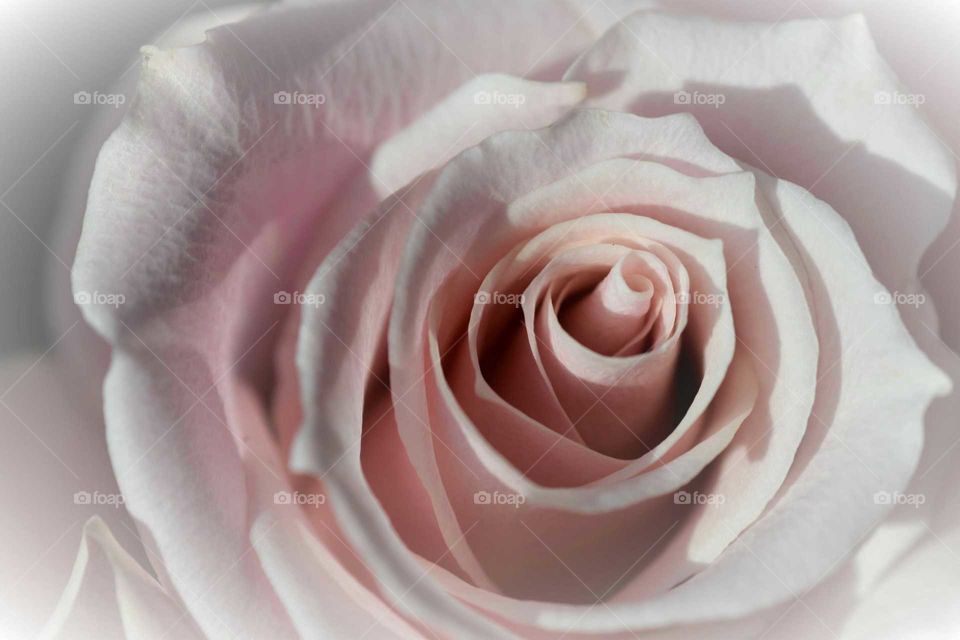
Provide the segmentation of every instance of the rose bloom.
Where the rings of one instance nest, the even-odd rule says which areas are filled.
[[[779,6],[759,16],[737,7],[677,5],[675,14],[633,2],[433,2],[406,0],[279,5],[210,31],[200,45],[145,49],[136,94],[97,158],[73,270],[73,292],[86,320],[112,348],[102,401],[111,463],[150,570],[128,554],[100,519],[89,520],[74,568],[44,637],[242,638],[956,638],[960,532],[953,495],[957,357],[940,339],[932,295],[919,282],[953,246],[943,238],[957,192],[955,158],[929,118],[939,113],[879,53],[866,18],[833,7],[826,17]]]

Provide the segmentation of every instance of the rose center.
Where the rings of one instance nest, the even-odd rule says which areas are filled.
[[[668,293],[672,290],[668,269],[657,256],[647,251],[635,250],[627,253],[614,264],[599,281],[586,278],[572,278],[560,287],[553,300],[561,325],[572,337],[585,346],[601,354],[611,356],[627,356],[645,352],[659,345],[669,332],[676,318],[675,306],[670,302]]]

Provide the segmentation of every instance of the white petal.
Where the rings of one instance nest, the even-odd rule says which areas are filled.
[[[93,518],[85,525],[83,538],[73,572],[56,609],[40,637],[45,640],[64,639],[86,640],[90,638],[140,638],[156,640],[166,637],[173,637],[198,640],[203,637],[182,605],[135,562],[117,542],[100,518]]]
[[[697,17],[638,12],[611,30],[567,72],[566,79],[586,81],[592,93],[586,104],[652,116],[689,110],[695,114],[714,143],[723,150],[766,171],[807,188],[836,209],[847,220],[880,280],[891,290],[904,291],[913,282],[920,257],[947,222],[956,190],[955,160],[922,118],[917,109],[896,96],[907,94],[877,52],[862,16],[823,20],[818,18],[773,23],[721,21]]]

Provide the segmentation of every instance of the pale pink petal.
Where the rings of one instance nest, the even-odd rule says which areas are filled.
[[[104,143],[125,117],[136,89],[140,66],[130,57],[131,66],[108,91],[114,94],[123,94],[129,100],[115,108],[96,109],[91,118],[81,126],[81,136],[70,156],[70,162],[58,185],[60,192],[50,247],[66,264],[73,264],[84,218],[88,193],[97,157]],[[88,387],[88,396],[99,396],[104,376],[109,365],[109,347],[83,319],[71,287],[69,271],[56,263],[47,268],[46,279],[48,319],[54,336],[67,335],[58,343],[57,351],[67,365],[86,374],[76,383]],[[264,9],[267,3],[249,3],[218,7],[215,12],[200,7],[159,34],[153,45],[163,48],[182,47],[203,42],[206,30],[236,22]],[[73,327],[76,320],[82,321]]]
[[[393,197],[366,223],[353,231],[319,269],[307,291],[325,296],[325,303],[304,313],[297,356],[303,398],[336,398],[337,402],[309,402],[304,405],[304,425],[293,446],[290,463],[294,470],[323,477],[330,500],[345,535],[384,586],[394,604],[413,617],[426,617],[440,627],[449,626],[473,637],[489,633],[492,626],[453,601],[420,570],[415,559],[391,526],[362,472],[359,449],[364,421],[364,390],[377,368],[386,321],[393,302],[389,294],[393,287],[393,265],[400,260],[410,225],[416,223],[411,212],[404,209],[412,205]],[[422,186],[405,196],[416,207]],[[443,499],[443,494],[428,486],[433,500]],[[469,557],[456,557],[469,573]],[[380,257],[376,262],[364,259],[373,252]]]
[[[927,411],[923,452],[910,484],[898,494],[884,490],[867,497],[871,500],[882,500],[894,505],[852,554],[818,585],[803,596],[803,606],[794,607],[770,630],[770,634],[789,640],[802,640],[827,628],[846,636],[848,630],[854,636],[868,628],[880,638],[886,632],[903,635],[903,624],[911,624],[916,632],[931,627],[919,621],[918,616],[942,626],[932,633],[937,634],[956,623],[952,608],[939,606],[938,597],[953,597],[951,584],[957,585],[955,568],[960,566],[956,534],[960,518],[956,493],[960,434],[954,418],[960,406],[960,395],[955,388],[952,395],[936,399]],[[960,379],[960,358],[930,330],[921,327],[917,342],[954,381]],[[892,607],[892,594],[898,600]]]
[[[687,400],[675,385],[680,344],[679,337],[686,326],[686,305],[681,305],[681,318],[675,328],[670,320],[670,338],[644,352],[622,357],[599,353],[583,344],[567,332],[556,313],[551,279],[576,276],[599,264],[612,272],[626,257],[643,255],[627,247],[606,244],[572,249],[553,258],[526,289],[527,332],[548,379],[584,440],[592,448],[619,458],[632,459],[648,452],[671,431],[680,417],[678,397]],[[672,258],[669,270],[658,258],[657,262],[667,282],[672,278],[677,278],[677,288],[686,293],[689,289],[689,277],[681,262],[665,247],[651,243],[647,248],[657,250],[667,259]],[[658,300],[676,313],[674,286],[671,282]],[[603,334],[611,342],[610,351],[614,352],[626,345],[626,340],[618,339],[608,330]],[[602,333],[599,326],[592,330],[585,327],[585,333]],[[615,318],[612,323],[625,324],[621,318]],[[640,334],[643,325],[637,325],[635,332]],[[601,314],[592,316],[597,325]]]
[[[293,637],[289,621],[250,548],[243,462],[240,455],[242,432],[230,430],[219,394],[187,396],[187,388],[217,388],[215,377],[223,374],[210,371],[196,355],[184,350],[176,361],[177,374],[147,350],[138,355],[115,352],[104,393],[111,458],[130,513],[144,528],[156,545],[155,562],[159,562],[190,613],[208,635],[227,637],[241,629],[280,638]]]
[[[795,5],[804,20],[784,20],[789,3],[781,10],[775,10],[774,23],[722,21],[701,17],[638,12],[614,27],[571,67],[565,79],[586,81],[592,93],[586,104],[651,116],[685,111],[694,112],[713,142],[729,154],[808,189],[835,208],[848,221],[880,281],[893,291],[910,290],[922,254],[947,223],[956,189],[955,160],[924,121],[916,107],[897,96],[913,94],[901,84],[878,53],[863,16],[822,19]]]
[[[960,596],[960,535],[955,531],[925,536],[923,543],[916,548],[864,598],[855,605],[843,628],[843,637],[852,640],[892,640],[902,638],[930,639],[956,637],[960,630],[960,621],[955,606]]]
[[[457,229],[458,243],[477,236],[469,228],[465,229],[451,212],[472,216],[469,225],[480,225],[496,208],[496,201],[489,201],[491,194],[503,202],[522,195],[537,185],[568,173],[570,167],[621,154],[637,153],[665,159],[679,167],[700,174],[735,170],[736,166],[706,142],[690,119],[645,121],[617,114],[598,112],[580,112],[545,133],[514,134],[492,138],[473,151],[461,156],[444,171],[446,179],[439,182],[435,199],[453,198],[457,204],[448,203],[436,213],[428,212],[424,222],[437,234],[444,227]],[[433,294],[417,291],[428,280],[421,275],[401,272],[397,289],[405,292],[394,310],[390,344],[393,375],[402,390],[413,389],[423,376],[414,365],[418,358],[394,353],[402,349],[418,350],[417,341],[409,338],[420,334],[425,310],[412,301],[431,298]],[[427,486],[439,485],[428,450],[434,448],[428,443],[418,444],[423,436],[420,426],[415,426],[415,414],[425,415],[420,394],[408,394],[399,410],[405,415],[410,431],[405,441],[414,464]],[[475,184],[470,174],[484,175],[477,165],[487,152],[502,156],[517,164],[496,174],[504,184],[491,185]],[[488,245],[500,245],[501,252],[490,246],[476,253],[482,260],[503,253],[515,240],[519,231],[500,224],[493,234],[481,234]],[[417,235],[407,249],[411,256],[425,253],[420,245],[434,243],[433,239],[418,228]],[[448,263],[457,263],[456,253],[464,250],[451,245],[438,256]],[[478,274],[488,271],[493,265],[480,262],[471,266]],[[548,218],[536,223],[531,215],[531,230],[546,223]],[[615,140],[606,135],[614,129],[619,133]],[[548,136],[549,145],[538,141],[538,136]],[[522,176],[524,180],[518,184],[509,183]],[[481,202],[488,213],[479,210]],[[404,431],[404,422],[401,418],[401,435]]]
[[[628,607],[615,607],[616,618],[599,611],[587,615],[580,622],[593,629],[615,629],[627,624],[634,628],[743,615],[797,596],[824,578],[886,514],[890,506],[874,498],[876,491],[903,492],[919,455],[925,409],[933,397],[949,390],[949,380],[917,350],[893,307],[874,301],[886,292],[872,276],[848,226],[824,204],[790,183],[765,179],[761,183],[768,200],[775,203],[797,252],[792,254],[807,271],[817,330],[823,345],[819,374],[824,381],[812,412],[810,427],[789,478],[769,510],[706,569],[669,593]],[[553,622],[559,627],[570,623],[560,618]],[[864,317],[873,321],[864,328]]]
[[[423,307],[413,308],[413,300],[435,297],[432,291],[417,290],[446,280],[445,309],[457,309],[469,294],[471,273],[488,271],[490,258],[539,226],[570,218],[613,204],[614,211],[631,202],[626,198],[637,198],[642,178],[628,175],[631,169],[645,164],[627,161],[618,173],[614,165],[592,175],[585,171],[578,181],[567,179],[563,189],[541,188],[546,194],[535,193],[538,207],[529,207],[529,216],[522,218],[520,201],[506,212],[514,227],[482,229],[488,217],[497,212],[497,202],[509,198],[518,177],[543,182],[545,172],[553,169],[558,177],[570,174],[571,166],[589,159],[589,153],[567,157],[564,143],[531,139],[528,147],[522,147],[523,135],[510,139],[516,147],[492,157],[508,165],[496,173],[497,185],[475,184],[466,176],[458,183],[453,182],[454,167],[470,167],[475,175],[488,176],[482,168],[483,152],[495,153],[495,144],[508,144],[495,137],[481,145],[476,153],[463,155],[442,174],[426,208],[433,238],[418,229],[407,251],[417,258],[416,267],[424,272],[401,273],[399,288],[404,292],[414,314],[404,321],[405,309],[395,309],[390,343],[393,381],[408,379],[405,368],[418,361],[418,356],[393,353],[417,347],[408,337],[417,334],[415,315],[425,313]],[[790,392],[789,382],[809,389],[802,401],[810,402],[815,348],[802,290],[792,268],[766,231],[762,218],[749,205],[755,197],[752,175],[743,175],[729,184],[731,198],[721,198],[702,192],[694,211],[721,207],[725,201],[729,208],[701,218],[672,211],[653,214],[672,222],[728,240],[729,261],[738,265],[736,297],[742,298],[746,339],[753,350],[778,361],[783,373],[779,379],[764,379],[768,388],[762,397],[776,409],[797,403]],[[806,421],[802,414],[789,419],[789,427],[775,430],[777,455],[768,458],[754,493],[745,495],[737,508],[724,513],[731,526],[702,542],[698,558],[714,556],[761,511],[784,477]],[[431,460],[418,450],[427,445],[438,458],[447,458],[444,448],[422,442],[424,431],[410,416],[408,449],[427,486],[438,482],[430,477]],[[452,489],[461,454],[445,463],[451,471],[442,479],[448,491],[461,493],[457,504],[469,506],[462,498],[469,495],[469,481]],[[780,348],[772,339],[771,322],[800,339],[781,348],[789,351],[777,355],[771,351]],[[765,410],[755,413],[750,431],[756,435],[768,431],[770,420]],[[607,141],[603,133],[578,136],[577,142],[588,140],[590,150],[602,150]],[[657,194],[667,202],[689,191],[691,186],[674,177],[677,183],[667,194]],[[462,423],[464,418],[433,414],[431,424]],[[494,539],[519,540],[516,535],[475,536],[478,544]],[[564,122],[548,132],[563,141]],[[767,294],[776,300],[770,311],[760,302]],[[409,395],[398,412],[412,412]],[[470,221],[462,220],[452,212],[470,212]],[[433,343],[431,358],[436,362],[441,351]],[[573,527],[564,535],[568,542],[577,536]],[[439,330],[441,340],[454,335],[448,330]],[[408,331],[400,329],[404,322],[414,322]],[[602,199],[591,197],[590,193],[604,194]],[[398,418],[402,434],[405,420]],[[452,201],[444,202],[448,189]],[[728,227],[742,225],[735,233]],[[620,183],[617,177],[633,177]],[[760,239],[759,256],[754,245]],[[613,118],[613,114],[602,114],[601,118]],[[468,245],[474,238],[481,238],[472,246]],[[765,268],[756,268],[759,260]],[[454,272],[450,278],[444,269]]]
[[[570,285],[563,288],[554,299],[554,314],[562,307],[563,320],[560,324],[571,337],[591,350],[608,355],[624,356],[639,352],[656,324],[656,335],[649,340],[651,349],[657,346],[672,328],[677,309],[675,296],[671,296],[672,285],[666,265],[653,253],[646,251],[634,251],[619,260],[584,298],[564,307],[567,298],[572,293]]]
[[[539,484],[573,486],[584,484],[584,473],[592,480],[604,479],[605,484],[633,475],[674,450],[692,442],[693,433],[682,439],[708,405],[722,380],[732,352],[732,323],[725,304],[703,309],[706,314],[724,312],[711,339],[706,339],[707,332],[714,331],[714,324],[701,317],[690,330],[702,344],[706,373],[687,415],[670,438],[634,464],[618,465],[619,471],[613,474],[610,465],[595,459],[591,465],[566,455],[580,455],[578,448],[556,440],[546,450],[541,446],[503,446],[511,436],[530,430],[521,424],[514,428],[501,419],[489,420],[473,406],[473,392],[456,386],[464,377],[462,367],[453,369],[458,375],[452,379],[456,397],[476,425],[500,451],[473,437],[471,423],[465,423],[468,440],[480,448],[478,453],[492,471],[521,493],[532,497],[539,489],[500,461],[505,454],[515,467]],[[481,286],[479,296],[495,288],[503,292],[523,288],[544,267],[549,256],[566,248],[613,242],[640,247],[650,245],[649,239],[658,238],[683,252],[688,264],[704,263],[694,271],[697,290],[717,295],[717,300],[724,300],[725,269],[719,243],[703,241],[651,220],[642,220],[634,216],[604,214],[578,218],[552,226],[535,238],[507,255],[491,270]],[[507,351],[505,369],[518,368],[529,362],[525,377],[513,376],[525,391],[516,395],[522,398],[529,395],[530,380],[547,380],[547,374],[539,360],[539,345],[528,329],[528,336],[518,333],[521,343],[529,343],[526,355],[519,349]],[[488,328],[485,314],[506,310],[506,305],[475,306],[468,329],[471,355],[476,371],[481,369],[476,355],[490,348],[483,336],[497,327]],[[616,359],[601,365],[594,361],[592,378],[599,382],[605,374],[612,381],[629,373],[636,359]],[[487,413],[504,402],[477,377],[476,399]],[[578,499],[561,504],[592,510],[596,507],[596,500]],[[671,193],[664,200],[680,206],[690,194]],[[537,300],[527,296],[522,305],[532,309]],[[577,432],[571,421],[563,435]],[[602,502],[610,506],[617,503],[607,495]],[[542,207],[552,207],[553,198],[547,198]],[[501,437],[492,435],[491,428],[503,432]]]
[[[155,640],[167,637],[198,639],[203,636],[182,604],[141,567],[118,543],[102,520],[92,517],[85,526],[80,548],[71,577],[54,612],[40,636],[43,640],[64,639],[86,640],[90,638],[119,639],[134,637]]]
[[[110,496],[119,493],[110,464],[97,397],[85,396],[81,372],[76,372],[55,348],[51,352],[26,354],[0,360],[0,416],[5,441],[0,452],[0,465],[7,480],[0,489],[0,503],[6,524],[0,530],[0,564],[3,568],[3,602],[0,606],[0,637],[33,637],[52,612],[74,563],[85,520],[96,514],[123,536],[133,525],[122,505],[76,504],[77,492]],[[67,340],[78,325],[60,341]]]
[[[378,592],[376,582],[362,562],[358,560],[340,534],[321,482],[304,482],[288,478],[284,470],[281,453],[268,435],[264,411],[253,389],[243,384],[230,389],[228,420],[246,434],[244,456],[247,485],[251,488],[249,509],[250,543],[301,637],[321,634],[338,637],[422,638],[421,634],[387,605]],[[306,501],[297,500],[297,496],[304,496]]]
[[[465,83],[416,121],[379,146],[371,163],[371,170],[378,192],[386,196],[400,189],[424,171],[440,166],[462,150],[478,143],[496,131],[505,129],[504,124],[516,129],[532,129],[554,120],[586,96],[586,86],[581,83],[538,83],[511,76],[490,74],[477,77]]]
[[[357,193],[352,208],[332,204],[345,184],[368,180],[364,161],[380,143],[476,73],[488,71],[535,73],[583,37],[571,13],[550,12],[546,22],[534,4],[473,15],[454,5],[428,11],[426,2],[326,5],[272,10],[237,26],[211,31],[205,43],[188,49],[147,50],[136,102],[99,157],[74,274],[74,290],[123,295],[121,307],[86,307],[87,318],[116,348],[107,388],[108,436],[121,485],[134,513],[154,539],[178,592],[210,591],[204,602],[186,602],[208,635],[230,634],[209,610],[227,611],[236,626],[283,638],[293,632],[254,556],[242,554],[248,544],[243,515],[248,499],[242,486],[242,435],[227,433],[220,394],[237,366],[255,379],[262,379],[275,336],[270,332],[289,307],[272,304],[275,292],[295,290],[297,271],[310,252],[332,247],[377,197],[372,185]],[[275,94],[286,91],[325,96],[324,108],[282,103]],[[380,47],[412,52],[401,72],[381,65]],[[492,35],[505,39],[501,57],[477,54]],[[526,26],[533,21],[542,40],[532,47]],[[559,35],[570,29],[571,39],[554,49]],[[354,46],[364,33],[375,46]],[[523,43],[524,56],[506,54]],[[224,310],[240,308],[250,312],[233,316]],[[325,231],[318,237],[312,230],[319,223]],[[421,73],[428,60],[433,74]],[[334,208],[338,215],[317,217]],[[197,477],[208,484],[197,490]]]

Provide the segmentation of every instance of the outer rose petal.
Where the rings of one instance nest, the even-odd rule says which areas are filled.
[[[86,524],[79,554],[62,599],[40,637],[45,640],[102,638],[119,640],[134,637],[155,640],[168,637],[199,639],[203,637],[181,604],[137,564],[117,542],[100,518],[92,518]]]
[[[960,410],[960,396],[955,389],[950,396],[937,399],[927,411],[924,450],[910,484],[902,493],[912,498],[922,498],[922,504],[906,503],[894,507],[860,545],[857,551],[820,584],[808,592],[799,594],[804,605],[789,607],[769,629],[770,635],[787,640],[803,640],[827,627],[845,638],[847,625],[853,630],[869,627],[881,638],[888,638],[870,620],[889,621],[891,615],[914,621],[916,613],[925,612],[944,629],[960,627],[954,608],[946,607],[934,613],[926,609],[939,596],[925,592],[927,585],[942,585],[944,595],[950,595],[950,581],[958,585],[956,553],[960,552],[955,535],[960,523],[960,504],[956,499],[960,457],[956,416]],[[929,329],[921,328],[917,342],[954,381],[960,380],[960,358]],[[941,557],[939,564],[912,561],[913,553]],[[894,608],[884,596],[874,595],[894,590],[900,598]],[[888,624],[886,629],[906,638],[897,625]],[[928,627],[918,621],[914,628],[919,631]]]
[[[237,385],[231,392],[232,424],[245,426],[242,430],[248,434],[245,461],[247,484],[251,489],[249,515],[251,544],[268,578],[284,603],[301,637],[319,636],[337,638],[369,637],[396,639],[409,639],[422,637],[410,624],[388,606],[375,588],[375,583],[363,568],[355,569],[352,555],[346,559],[338,557],[336,548],[342,541],[328,512],[322,512],[320,504],[303,505],[276,500],[278,495],[292,496],[298,487],[286,476],[282,456],[269,432],[265,412],[254,390],[245,385]],[[326,498],[319,483],[303,487],[315,491],[314,496]]]
[[[730,154],[806,188],[830,204],[847,220],[880,280],[893,291],[911,291],[920,257],[947,222],[956,189],[955,162],[912,106],[878,103],[878,97],[903,90],[875,49],[864,20],[858,16],[832,20],[808,19],[773,24],[724,22],[703,18],[638,12],[612,29],[567,72],[566,79],[587,81],[591,91],[591,105],[650,116],[682,111],[694,111],[713,142]],[[685,106],[674,100],[676,92],[724,95],[722,105]]]
[[[905,91],[923,96],[924,102],[919,109],[930,121],[937,136],[950,147],[955,159],[960,150],[960,119],[956,118],[956,106],[960,100],[956,79],[960,74],[960,58],[952,48],[955,44],[955,35],[960,27],[960,10],[951,2],[928,3],[918,11],[893,0],[866,3],[863,9],[879,49],[903,82]],[[940,321],[939,331],[946,343],[960,354],[960,297],[956,293],[956,275],[960,270],[960,251],[956,250],[960,242],[960,199],[954,201],[952,216],[946,230],[931,247],[920,267],[921,279],[933,298]]]
[[[115,108],[97,110],[83,128],[82,136],[72,153],[69,170],[63,178],[56,216],[52,248],[67,264],[73,264],[84,218],[88,194],[97,158],[103,145],[125,116],[130,105],[129,101]],[[103,379],[109,364],[109,347],[90,325],[83,321],[80,308],[76,305],[68,272],[56,261],[49,265],[47,276],[47,317],[54,335],[62,335],[75,321],[81,320],[57,346],[57,352],[71,369],[85,374],[78,384],[90,386],[86,395],[100,397]],[[208,29],[235,22],[264,9],[267,4],[249,3],[200,11],[185,18],[159,36],[154,45],[163,48],[184,47],[202,42]],[[139,71],[136,64],[109,92],[132,97],[135,92]]]
[[[540,83],[504,75],[483,75],[466,82],[416,121],[379,146],[371,164],[371,172],[376,179],[378,191],[384,198],[413,181],[427,167],[440,167],[461,150],[477,144],[496,131],[505,129],[506,124],[515,129],[537,128],[550,121],[544,114],[553,114],[556,118],[569,106],[579,103],[586,95],[586,85],[582,83]]]
[[[33,637],[53,610],[74,562],[85,519],[96,513],[121,532],[132,524],[123,508],[75,505],[72,500],[76,491],[118,493],[103,435],[101,412],[95,398],[87,397],[78,375],[54,349],[51,353],[26,355],[0,360],[0,422],[4,435],[0,464],[6,481],[0,489],[0,501],[5,525],[0,533],[0,561],[3,598],[0,607],[0,638]]]
[[[86,308],[88,320],[115,345],[115,357],[106,388],[108,435],[113,460],[130,509],[154,537],[175,589],[193,594],[211,588],[208,600],[238,628],[281,637],[294,633],[254,555],[243,553],[250,546],[244,516],[248,497],[243,490],[242,433],[230,433],[222,401],[234,380],[234,366],[263,361],[272,341],[273,320],[286,310],[270,304],[274,291],[293,288],[316,224],[323,224],[322,241],[330,248],[377,198],[363,164],[378,143],[401,129],[476,72],[538,73],[582,47],[591,35],[573,12],[557,12],[550,2],[490,3],[482,14],[471,14],[467,3],[410,2],[334,3],[269,12],[229,29],[213,30],[201,46],[169,51],[149,50],[132,112],[107,143],[98,163],[74,274],[76,290],[122,293],[127,301],[120,309]],[[274,103],[276,91],[319,91],[329,98],[323,109],[302,109]],[[203,602],[185,601],[206,633],[215,636],[228,633]],[[379,64],[382,50],[405,50],[409,55],[387,70]],[[352,207],[332,203],[344,190],[347,182]],[[485,45],[495,37],[503,44],[492,51]],[[250,310],[248,314],[223,314],[229,308]],[[338,214],[316,219],[331,208]]]

